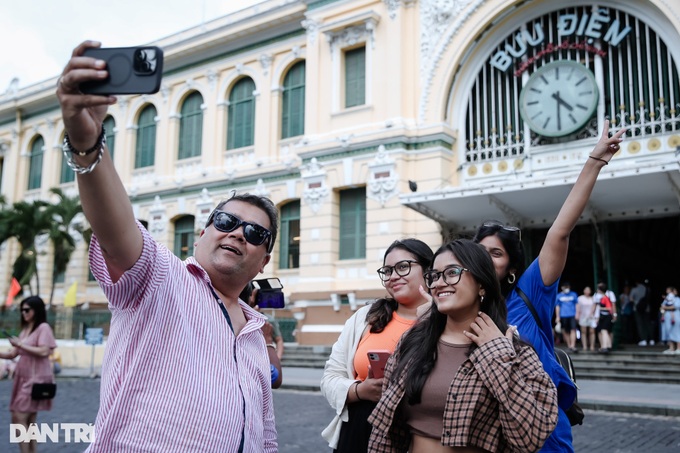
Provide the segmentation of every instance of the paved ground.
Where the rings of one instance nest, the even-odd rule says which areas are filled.
[[[574,433],[576,451],[580,453],[677,453],[680,449],[680,419],[676,417],[613,413],[601,411],[586,410],[586,424],[575,428]],[[278,390],[274,393],[280,453],[326,453],[330,451],[319,434],[332,417],[332,411],[322,396],[317,392],[308,392],[289,390]],[[94,423],[98,405],[99,379],[76,379],[59,379],[58,384],[58,394],[52,411],[38,414],[38,423]],[[0,452],[18,451],[18,447],[9,445],[7,428],[10,421],[8,409],[12,382],[0,380]],[[50,443],[39,445],[39,453],[72,453],[84,451],[83,445],[62,443]],[[679,398],[678,395],[668,395],[669,398]]]

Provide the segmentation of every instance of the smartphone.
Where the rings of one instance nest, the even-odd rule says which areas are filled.
[[[128,94],[151,94],[159,92],[163,69],[163,50],[156,46],[143,46],[139,47],[103,48],[87,48],[82,55],[106,61],[108,76],[105,80],[83,82],[80,86],[82,93],[105,95]]]
[[[3,329],[2,331],[2,335],[7,338],[11,338],[14,336],[10,334],[7,330]]]
[[[268,278],[266,279],[253,280],[253,287],[258,290],[255,300],[255,304],[261,309],[265,308],[270,309],[277,309],[284,308],[285,304],[285,299],[284,294],[282,291],[283,286],[278,278]]]
[[[388,360],[392,353],[387,350],[372,350],[367,352],[368,359],[370,364],[372,377],[377,379],[384,377],[384,371]]]

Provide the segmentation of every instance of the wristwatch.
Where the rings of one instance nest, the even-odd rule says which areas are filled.
[[[274,343],[270,343],[265,346],[273,348],[276,352],[277,348],[277,345]]]

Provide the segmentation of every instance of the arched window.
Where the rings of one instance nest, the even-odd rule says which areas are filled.
[[[103,122],[103,126],[106,130],[106,134],[105,136],[107,147],[109,151],[110,156],[112,160],[114,159],[115,137],[115,121],[112,116],[107,116]]]
[[[67,160],[60,148],[61,164],[60,179],[60,183],[63,184],[74,182],[75,178],[75,174],[73,170],[67,165]],[[62,140],[60,143],[63,142],[63,137]]]
[[[281,225],[280,232],[280,248],[279,269],[286,269],[299,268],[300,236],[300,201],[296,200],[282,206],[280,218]]]
[[[188,215],[178,218],[175,222],[174,249],[174,254],[183,260],[193,255],[193,245],[195,241],[195,235],[194,230],[195,220],[194,216]]]
[[[28,190],[37,189],[41,187],[42,170],[44,150],[44,140],[41,136],[37,136],[34,140],[31,147],[29,171],[28,186]]]
[[[227,149],[234,149],[247,146],[253,146],[254,140],[255,99],[253,93],[255,89],[255,85],[252,79],[248,78],[243,78],[235,84],[229,96],[229,101],[227,125]]]
[[[139,116],[137,132],[135,159],[135,168],[139,168],[153,166],[155,161],[156,122],[155,118],[157,114],[154,106],[150,105],[143,109]]]
[[[194,92],[185,99],[182,105],[180,113],[181,117],[180,122],[178,159],[184,159],[201,155],[203,112],[201,106],[203,103],[203,99],[200,93]]]
[[[283,88],[282,117],[282,138],[298,136],[304,134],[305,104],[305,62],[301,61],[290,68],[284,79]]]

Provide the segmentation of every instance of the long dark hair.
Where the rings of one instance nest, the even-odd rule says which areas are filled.
[[[391,383],[396,383],[401,375],[406,371],[406,381],[405,396],[410,404],[416,404],[420,402],[422,389],[437,360],[437,345],[447,323],[447,315],[441,313],[434,302],[428,314],[423,318],[409,331],[403,336],[397,351],[397,365],[391,379]],[[468,239],[457,239],[441,247],[434,253],[433,262],[440,253],[451,252],[460,262],[463,267],[467,268],[474,279],[484,290],[484,300],[479,309],[489,316],[502,332],[507,331],[507,308],[499,284],[491,257],[484,247]],[[473,342],[468,351],[468,355],[478,347]]]
[[[408,238],[394,241],[387,249],[384,255],[383,266],[387,257],[393,250],[400,249],[412,254],[421,267],[423,272],[430,266],[433,258],[433,253],[430,247],[422,241],[414,238]],[[367,315],[367,322],[371,327],[369,332],[376,333],[380,333],[390,321],[394,312],[397,311],[398,303],[395,299],[388,297],[376,300],[371,306]]]
[[[44,301],[38,296],[29,296],[21,301],[20,308],[24,308],[25,305],[32,309],[34,313],[33,320],[33,325],[31,333],[41,324],[47,322],[46,317],[46,311]],[[25,320],[22,313],[21,320],[21,326],[23,330],[28,324]]]
[[[508,254],[509,258],[509,262],[508,269],[515,269],[515,278],[512,284],[504,277],[500,283],[502,294],[506,297],[508,296],[525,270],[525,257],[520,238],[519,231],[513,231],[506,228],[503,223],[495,220],[484,221],[477,231],[473,239],[474,242],[478,243],[488,236],[497,236]],[[496,277],[500,280],[500,275]]]

